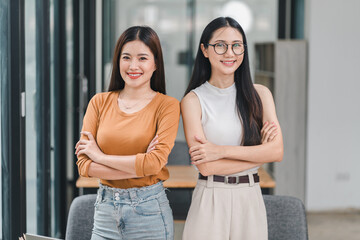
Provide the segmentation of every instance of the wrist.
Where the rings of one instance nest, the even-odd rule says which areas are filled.
[[[217,160],[226,158],[226,150],[227,152],[226,146],[218,145],[217,146],[218,158],[219,159]]]
[[[222,146],[222,158],[225,159],[233,159],[233,155],[232,157],[233,151],[233,147],[235,146],[227,145],[226,146]],[[237,145],[236,147],[238,147]]]
[[[99,162],[105,162],[107,159],[107,155],[100,151],[97,155],[96,160],[95,162],[101,163]]]

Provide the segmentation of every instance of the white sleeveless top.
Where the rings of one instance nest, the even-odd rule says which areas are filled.
[[[237,146],[241,145],[243,133],[242,121],[238,113],[236,102],[236,90],[235,83],[227,88],[221,89],[211,85],[207,80],[205,83],[195,89],[192,90],[197,96],[200,102],[202,114],[201,121],[204,133],[207,140],[217,145],[230,145]],[[257,167],[241,172],[241,174],[251,171],[255,171],[259,168]]]

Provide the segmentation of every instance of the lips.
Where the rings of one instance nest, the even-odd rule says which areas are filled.
[[[220,62],[226,66],[233,66],[235,64],[236,60],[230,60],[232,61],[229,60],[225,60],[227,61],[222,61]]]
[[[135,79],[139,78],[142,74],[143,73],[136,73],[130,72],[132,73],[127,73],[127,74],[131,79]]]

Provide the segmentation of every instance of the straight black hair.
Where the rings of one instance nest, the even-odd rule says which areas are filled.
[[[243,43],[245,47],[244,55],[242,63],[235,72],[234,79],[236,90],[236,102],[239,115],[243,124],[243,133],[242,145],[246,146],[257,145],[261,144],[261,133],[263,113],[263,109],[260,97],[254,87],[251,78],[248,55],[247,42],[245,34],[242,28],[238,22],[232,18],[228,17],[219,17],[210,22],[205,28],[201,36],[201,37],[190,82],[186,91],[185,95],[197,87],[209,80],[211,76],[211,65],[208,58],[205,57],[201,49],[201,44],[203,44],[205,48],[208,48],[208,44],[214,33],[217,30],[224,27],[231,27],[239,31],[243,38]]]
[[[123,46],[127,43],[133,41],[138,40],[142,41],[145,45],[149,47],[155,58],[156,69],[153,74],[150,81],[150,85],[152,90],[165,94],[166,94],[165,77],[163,58],[162,51],[159,38],[155,31],[151,28],[146,26],[135,26],[127,29],[123,33],[119,38],[116,44],[112,63],[113,67],[109,86],[108,91],[114,91],[124,89],[125,83],[120,74],[119,61]]]

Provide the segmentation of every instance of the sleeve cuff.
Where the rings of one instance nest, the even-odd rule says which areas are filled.
[[[88,173],[89,169],[89,167],[92,161],[91,160],[87,160],[89,161],[84,162],[82,166],[78,168],[79,174],[80,176],[85,177],[89,177]]]
[[[136,155],[135,166],[136,175],[139,177],[143,177],[145,176],[144,171],[143,163],[144,163],[145,154],[144,153],[140,153]]]

